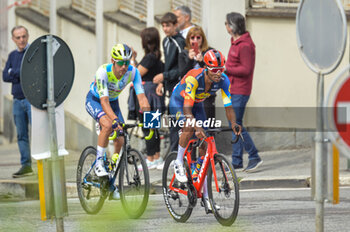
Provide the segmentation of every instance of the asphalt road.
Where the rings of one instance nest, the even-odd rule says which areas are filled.
[[[203,208],[197,205],[190,218],[186,223],[177,223],[170,216],[165,207],[162,195],[151,195],[149,203],[145,213],[140,219],[132,220],[126,218],[119,201],[107,201],[99,214],[95,215],[87,215],[80,206],[79,200],[75,198],[68,200],[69,212],[69,216],[64,218],[64,225],[65,231],[98,231],[98,232],[109,231],[228,231],[315,231],[315,203],[310,196],[310,189],[297,189],[240,190],[241,199],[239,213],[236,222],[230,227],[224,227],[220,225],[212,214],[206,215]],[[56,231],[56,225],[55,220],[40,221],[39,201],[21,201],[19,202],[0,202],[0,231],[19,231],[23,232],[28,231]],[[340,204],[336,205],[326,203],[325,208],[324,223],[325,221],[324,231],[349,231],[350,225],[350,188],[341,188],[340,193]]]

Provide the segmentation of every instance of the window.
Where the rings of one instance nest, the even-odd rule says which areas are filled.
[[[250,6],[253,8],[282,8],[280,7],[286,8],[290,7],[297,8],[301,0],[250,0]],[[350,0],[341,0],[341,1],[343,4],[345,10],[350,10]]]
[[[49,16],[50,12],[50,1],[48,0],[31,0],[29,3],[29,7],[34,10],[37,11],[46,16]]]
[[[192,13],[192,23],[199,25],[201,25],[202,21],[202,1],[200,0],[172,0],[171,5],[172,9],[174,9],[179,6],[183,5],[187,6],[191,9]]]
[[[124,12],[141,20],[142,21],[146,22],[147,16],[147,0],[129,0],[127,1],[120,1],[120,10]]]
[[[72,0],[72,8],[77,11],[83,14],[89,16],[87,17],[94,18],[95,20],[96,15],[95,10],[96,12],[96,0]]]

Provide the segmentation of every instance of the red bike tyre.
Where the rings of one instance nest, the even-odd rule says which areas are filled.
[[[239,206],[239,185],[237,177],[231,164],[223,154],[215,154],[214,158],[216,174],[218,182],[219,191],[217,191],[213,169],[210,163],[207,176],[208,190],[209,200],[213,210],[214,215],[219,223],[224,226],[231,226],[234,222],[238,214]]]
[[[172,216],[175,221],[183,223],[187,221],[190,216],[192,212],[193,208],[189,202],[189,200],[187,196],[178,192],[174,191],[170,189],[170,183],[174,175],[174,170],[173,166],[177,156],[177,152],[172,152],[168,154],[164,164],[162,176],[162,187],[165,204],[168,210],[170,215]],[[187,192],[189,191],[189,187],[188,183],[182,183],[178,182],[175,177],[175,179],[172,186],[179,189],[183,190]],[[185,160],[183,165],[188,166],[186,162]],[[186,168],[187,172],[190,169]]]

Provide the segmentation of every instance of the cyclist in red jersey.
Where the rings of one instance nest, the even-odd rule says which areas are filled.
[[[196,122],[206,120],[203,101],[221,88],[221,91],[227,119],[231,122],[231,126],[234,132],[234,127],[240,127],[239,131],[235,132],[238,136],[241,131],[241,127],[236,122],[235,114],[232,108],[231,97],[229,90],[230,88],[230,82],[228,78],[224,73],[225,58],[220,51],[212,49],[205,53],[204,60],[206,67],[199,69],[193,69],[189,71],[175,87],[170,100],[170,112],[172,116],[176,115],[176,121],[185,120],[179,140],[178,152],[176,161],[174,167],[177,180],[181,182],[187,182],[187,179],[183,165],[183,156],[186,147],[194,132],[198,138],[205,138],[206,136],[205,131],[202,126],[197,126],[203,124]]]

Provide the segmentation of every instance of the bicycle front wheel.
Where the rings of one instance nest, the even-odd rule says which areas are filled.
[[[147,166],[145,161],[141,153],[134,149],[130,149],[126,154],[126,160],[124,156],[122,160],[121,159],[119,178],[119,188],[121,199],[122,204],[124,209],[130,218],[139,218],[144,212],[148,203],[150,187],[149,178],[149,174]]]
[[[180,222],[186,222],[190,216],[192,212],[193,208],[190,204],[188,197],[189,187],[188,183],[181,183],[175,178],[174,165],[177,156],[177,152],[171,152],[166,158],[163,170],[162,179],[163,195],[167,209],[175,221]]]
[[[232,166],[223,154],[215,154],[214,157],[216,178],[215,178],[213,169],[212,165],[209,165],[208,176],[208,192],[210,201],[214,214],[216,218],[219,223],[225,226],[229,226],[233,224],[237,216],[239,207],[239,186],[237,178]]]
[[[78,163],[77,172],[77,180],[76,178],[78,196],[81,204],[84,210],[89,214],[95,214],[99,212],[103,205],[105,199],[106,199],[105,195],[101,189],[101,183],[99,177],[95,173],[93,167],[94,167],[94,163],[96,159],[96,149],[90,146],[85,148],[81,155]]]

